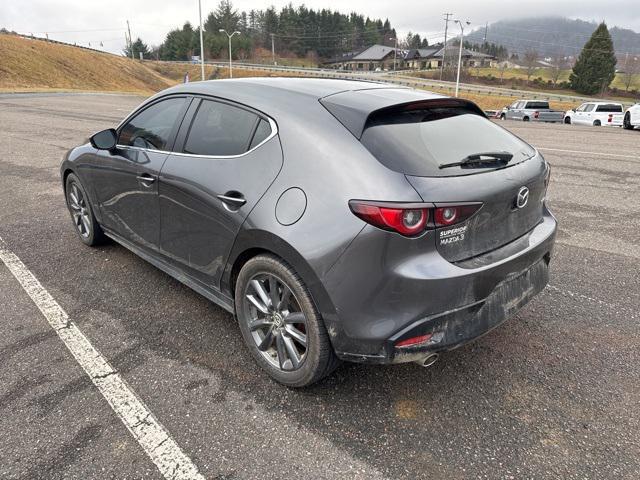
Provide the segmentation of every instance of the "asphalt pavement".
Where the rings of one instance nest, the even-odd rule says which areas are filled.
[[[640,132],[619,129],[509,122],[503,125],[541,150],[553,166],[548,201],[560,224],[549,287],[513,318],[478,341],[442,356],[434,366],[425,369],[413,364],[385,367],[344,364],[333,376],[310,388],[292,391],[273,382],[253,363],[232,316],[116,244],[90,249],[77,240],[64,202],[58,170],[64,152],[100,129],[114,126],[143,99],[124,95],[0,95],[0,236],[8,249],[18,257],[162,425],[206,479],[346,478],[441,479],[491,478],[640,479]],[[9,269],[0,261],[0,478],[164,478],[161,472],[85,372]]]

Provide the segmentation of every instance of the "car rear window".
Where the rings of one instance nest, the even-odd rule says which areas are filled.
[[[527,102],[527,104],[526,108],[529,109],[549,109],[549,104],[548,102],[534,101],[529,101],[531,102]]]
[[[535,155],[535,150],[520,139],[476,112],[463,107],[437,107],[372,114],[368,120],[361,138],[362,144],[384,165],[394,171],[414,176],[442,176],[465,175],[493,170],[493,168],[479,168],[457,167],[442,169],[438,167],[442,165],[461,161],[470,155],[489,152],[507,152],[515,155],[509,166]]]
[[[608,104],[604,105],[599,105],[598,104],[596,112],[600,112],[621,113],[623,111],[621,105],[611,104]]]

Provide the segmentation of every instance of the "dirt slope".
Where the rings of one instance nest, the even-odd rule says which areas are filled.
[[[117,56],[39,40],[28,39],[12,35],[0,34],[0,91],[59,90],[110,91],[148,93],[163,89],[175,83],[140,62]]]

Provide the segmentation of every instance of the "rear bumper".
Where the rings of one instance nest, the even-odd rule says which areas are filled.
[[[330,294],[335,299],[339,318],[330,318],[327,324],[337,355],[344,360],[369,363],[399,363],[417,360],[429,353],[450,350],[466,343],[486,333],[513,315],[543,289],[548,281],[548,268],[554,244],[557,224],[553,216],[545,209],[544,220],[524,236],[497,250],[469,261],[451,264],[435,253],[413,256],[413,268],[395,263],[393,258],[365,269],[362,275],[347,258],[358,257],[361,248],[375,258],[377,246],[363,238],[360,246],[355,241],[350,253],[330,272],[339,283]],[[414,347],[394,347],[398,341],[427,334],[432,335],[429,341]],[[372,281],[375,275],[385,275],[377,282]],[[339,295],[335,288],[347,293]]]

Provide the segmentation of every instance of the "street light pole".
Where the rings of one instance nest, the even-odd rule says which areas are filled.
[[[464,27],[463,22],[459,20],[455,20],[455,23],[459,24],[461,31],[459,50],[457,73],[455,93],[455,97],[458,97],[460,76],[462,51],[464,32]],[[466,25],[470,25],[470,21],[465,21]]]
[[[201,0],[198,0],[199,8],[199,15],[200,37],[200,55],[201,71],[201,75],[203,82],[205,79],[204,56],[203,39],[203,30],[202,17]]]
[[[397,34],[396,37],[389,37],[389,40],[394,40],[395,43],[393,44],[395,45],[394,52],[394,65],[393,70],[396,71],[396,67],[397,49]]]
[[[238,31],[234,31],[234,32],[230,34],[224,29],[219,29],[219,32],[224,33],[228,36],[229,46],[229,78],[233,78],[232,73],[232,56],[231,43],[231,39],[234,35],[238,34],[239,36],[240,32]]]

